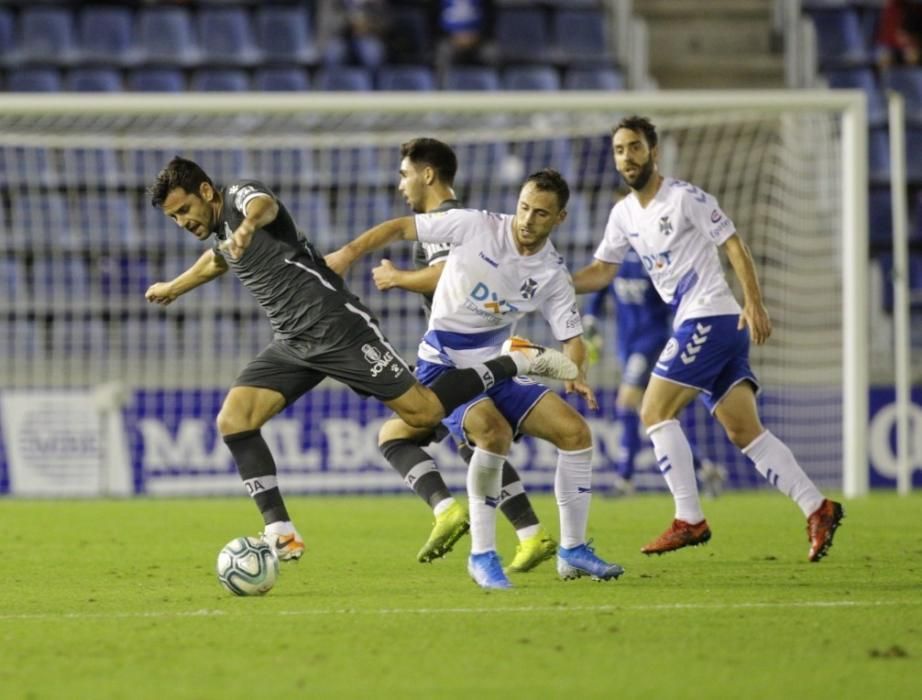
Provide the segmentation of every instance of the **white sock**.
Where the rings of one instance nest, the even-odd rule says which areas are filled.
[[[467,475],[467,486],[470,513],[471,553],[476,554],[496,550],[496,510],[502,486],[502,467],[506,457],[488,452],[478,447],[473,451]]]
[[[663,475],[675,501],[675,518],[694,525],[705,519],[700,504],[691,448],[678,420],[672,419],[656,424],[648,429],[647,433],[653,444],[658,467]]]
[[[264,533],[278,536],[292,534],[296,532],[295,528],[292,521],[276,521],[265,526]]]
[[[524,527],[516,530],[516,534],[520,542],[525,540],[538,534],[540,530],[540,526],[541,525],[537,524]]]
[[[449,496],[448,498],[443,499],[436,504],[433,509],[434,516],[438,516],[441,514],[453,505],[455,501],[454,497]]]
[[[572,451],[558,450],[558,459],[555,480],[555,494],[559,509],[561,536],[560,546],[569,549],[585,543],[591,495],[591,464],[593,448],[589,447],[582,450]]]
[[[788,447],[769,431],[767,429],[741,451],[754,462],[757,470],[773,485],[780,491],[796,502],[806,517],[812,514],[821,504],[824,497],[803,470]]]

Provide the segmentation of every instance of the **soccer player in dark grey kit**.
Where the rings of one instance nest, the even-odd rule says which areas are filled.
[[[469,528],[467,509],[455,499],[430,456],[421,447],[436,438],[431,431],[412,428],[397,417],[384,423],[379,434],[379,447],[388,461],[414,491],[434,509],[435,525],[430,536],[417,555],[418,562],[428,562],[445,555]],[[415,213],[442,212],[461,207],[452,186],[458,166],[457,158],[450,146],[434,138],[416,138],[401,145],[400,177],[399,190]],[[507,461],[503,464],[500,509],[516,530],[519,541],[515,557],[507,568],[507,572],[529,571],[555,554],[557,544],[541,525],[515,468]],[[399,270],[386,258],[372,271],[377,288],[383,291],[398,288],[420,293],[428,317],[436,286],[450,250],[450,244],[415,241],[413,249],[414,270]],[[469,444],[459,444],[459,452],[468,463],[473,453]]]
[[[177,156],[160,172],[150,190],[151,203],[182,228],[204,241],[214,235],[215,243],[191,267],[172,280],[151,285],[145,295],[149,302],[163,305],[232,269],[266,312],[274,332],[274,341],[245,367],[226,396],[217,419],[217,428],[232,454],[245,485],[262,513],[266,527],[263,536],[284,560],[301,558],[305,544],[291,521],[278,486],[275,461],[259,430],[265,422],[329,375],[362,395],[378,398],[414,428],[435,428],[454,408],[476,397],[491,385],[522,373],[568,379],[578,376],[577,367],[561,353],[536,346],[493,359],[477,367],[454,371],[428,387],[421,385],[385,337],[373,315],[324,262],[324,258],[298,230],[286,208],[263,183],[242,178],[220,190],[196,163]]]

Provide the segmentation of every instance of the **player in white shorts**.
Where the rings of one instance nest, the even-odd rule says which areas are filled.
[[[693,469],[691,448],[676,417],[699,394],[728,435],[770,483],[794,500],[808,519],[809,561],[819,561],[827,552],[844,513],[841,504],[825,499],[797,462],[790,449],[761,424],[756,403],[759,387],[748,361],[750,337],[757,344],[765,343],[772,331],[750,252],[713,196],[684,181],[663,177],[658,171],[657,133],[652,123],[641,116],[623,119],[612,131],[613,156],[617,170],[631,189],[631,194],[614,206],[593,262],[573,276],[578,294],[599,290],[611,282],[630,247],[640,256],[659,294],[675,309],[673,334],[658,359],[642,403],[641,418],[654,447],[658,465],[675,499],[676,515],[670,527],[641,550],[647,554],[659,554],[710,540],[711,533],[702,511]],[[743,289],[744,303],[741,309],[725,280],[717,249],[722,246]]]
[[[580,368],[580,375],[566,384],[566,391],[580,394],[595,408],[594,392],[584,382],[585,350],[582,339],[582,326],[569,273],[549,238],[553,229],[565,219],[569,188],[558,172],[546,168],[530,176],[522,186],[515,215],[460,209],[392,220],[374,227],[326,258],[329,265],[340,273],[361,256],[401,239],[452,245],[435,293],[428,330],[418,349],[417,375],[424,384],[454,367],[468,367],[505,345],[526,342],[509,336],[514,324],[528,312],[540,310],[566,353]],[[601,580],[618,578],[624,570],[597,557],[585,541],[591,490],[592,437],[587,422],[557,394],[529,380],[493,387],[442,421],[458,436],[474,446],[467,479],[470,514],[472,547],[468,570],[475,582],[486,589],[510,588],[496,552],[495,511],[500,496],[502,467],[514,436],[520,432],[550,441],[559,451],[555,487],[562,525],[557,570],[562,579],[588,575]]]

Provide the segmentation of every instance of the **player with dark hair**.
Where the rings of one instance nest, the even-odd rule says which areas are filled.
[[[630,248],[636,250],[660,296],[675,308],[674,332],[657,360],[641,406],[641,418],[653,444],[658,465],[675,499],[676,515],[668,529],[641,549],[645,554],[659,554],[708,541],[712,535],[700,505],[689,443],[676,417],[696,396],[700,396],[735,445],[754,462],[756,469],[773,485],[796,502],[807,518],[810,562],[818,561],[827,554],[844,513],[841,504],[825,499],[800,466],[789,448],[761,424],[756,402],[759,386],[748,362],[750,340],[762,345],[772,332],[771,322],[764,306],[752,255],[715,198],[689,183],[660,175],[657,164],[659,153],[655,128],[647,118],[627,117],[611,131],[615,167],[633,192],[614,206],[593,262],[573,275],[577,293],[596,291],[611,283]],[[724,276],[717,247],[724,249],[744,293],[743,307],[736,301]]]
[[[429,538],[417,555],[419,562],[428,562],[449,552],[455,543],[469,528],[468,510],[454,498],[431,457],[421,447],[437,437],[429,431],[412,428],[398,417],[384,423],[379,434],[379,447],[388,461],[414,491],[434,510],[435,524]],[[399,190],[414,213],[436,213],[461,208],[452,186],[458,165],[455,153],[447,144],[433,138],[416,138],[401,145]],[[502,466],[502,485],[499,507],[516,530],[519,542],[515,557],[506,568],[507,573],[529,571],[556,553],[556,543],[540,524],[517,471],[507,460]],[[414,270],[400,270],[385,258],[372,272],[377,289],[384,291],[399,288],[420,293],[428,318],[434,293],[451,245],[444,243],[424,243],[416,241],[413,248]],[[466,443],[460,443],[459,452],[467,463],[474,452]]]
[[[628,250],[612,283],[591,296],[583,317],[587,345],[590,349],[590,359],[599,353],[604,342],[596,326],[596,320],[604,311],[607,299],[612,296],[615,306],[615,349],[621,373],[615,404],[616,417],[622,428],[618,455],[614,460],[616,489],[623,494],[634,493],[633,477],[638,453],[642,448],[639,413],[644,393],[657,357],[671,336],[672,308],[663,301],[653,286],[640,258],[633,250]],[[693,450],[694,469],[706,493],[714,497],[718,495],[725,477],[723,469],[710,460],[703,459]]]
[[[451,411],[493,385],[523,372],[572,379],[579,371],[562,353],[542,348],[518,350],[450,374],[427,387],[420,384],[381,331],[375,317],[347,287],[295,225],[287,209],[264,184],[254,180],[237,180],[220,190],[195,162],[177,156],[160,172],[150,191],[152,205],[202,242],[214,236],[215,243],[190,268],[170,281],[152,284],[146,292],[147,301],[163,305],[232,269],[266,312],[274,333],[274,341],[245,367],[226,396],[216,421],[218,430],[233,455],[244,484],[261,511],[266,525],[264,535],[284,560],[300,558],[304,543],[291,521],[278,487],[275,461],[259,430],[266,421],[329,376],[362,395],[379,399],[412,426],[432,429]]]
[[[539,309],[567,354],[580,369],[579,375],[566,383],[566,391],[579,393],[593,409],[597,406],[593,392],[584,379],[585,352],[581,322],[569,273],[548,236],[565,219],[570,187],[558,172],[547,168],[529,176],[520,191],[515,215],[460,209],[390,220],[371,229],[326,258],[336,271],[343,271],[361,256],[401,239],[450,244],[451,250],[436,289],[428,329],[418,348],[417,374],[423,383],[431,383],[455,367],[473,366],[502,347],[512,347],[528,341],[508,336],[515,323],[527,313]],[[453,412],[444,422],[458,440],[474,446],[467,479],[472,544],[467,570],[476,583],[486,589],[503,589],[511,587],[496,552],[495,511],[502,487],[502,468],[516,432],[551,441],[559,450],[555,486],[560,517],[561,537],[557,555],[558,574],[565,579],[588,575],[600,580],[615,579],[623,573],[623,567],[600,560],[586,540],[591,488],[592,435],[586,420],[557,394],[530,380],[518,379],[493,388]]]

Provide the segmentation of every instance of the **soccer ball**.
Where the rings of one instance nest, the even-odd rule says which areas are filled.
[[[241,596],[263,595],[273,587],[277,579],[279,570],[279,560],[274,550],[268,543],[253,537],[238,537],[223,547],[218,555],[216,568],[218,579],[225,588],[236,595]]]

